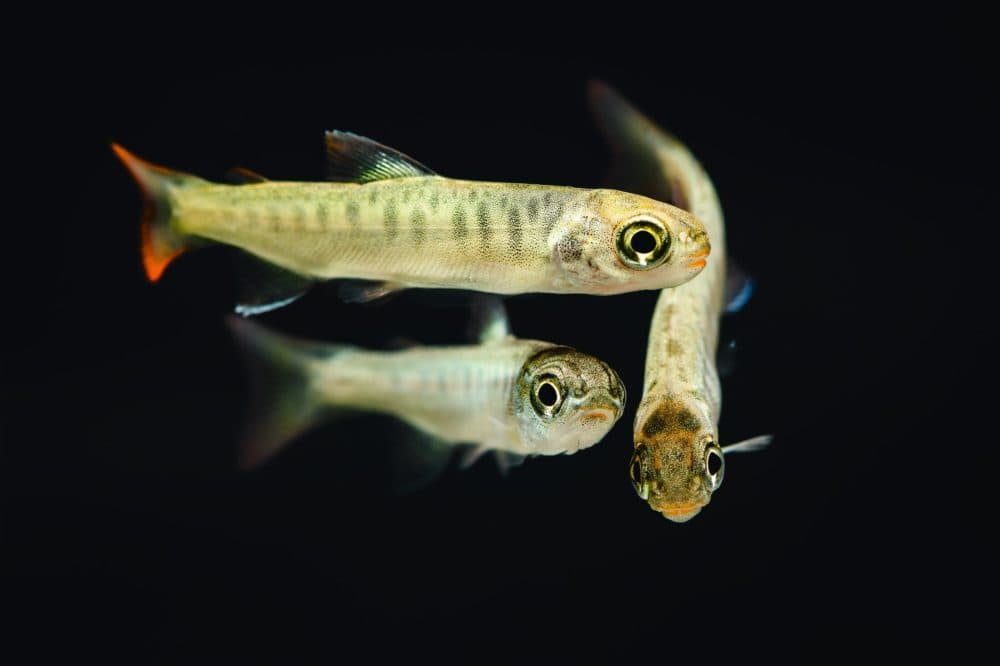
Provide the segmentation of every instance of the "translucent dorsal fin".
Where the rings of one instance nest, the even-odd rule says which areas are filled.
[[[412,158],[394,149],[357,134],[335,130],[326,132],[326,145],[328,165],[328,179],[332,181],[364,183],[386,179],[436,175],[433,171]]]

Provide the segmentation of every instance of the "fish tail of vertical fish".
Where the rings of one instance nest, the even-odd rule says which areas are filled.
[[[318,370],[332,358],[355,348],[344,345],[321,344],[294,339],[272,332],[241,317],[229,316],[227,323],[243,354],[247,368],[250,397],[249,415],[240,445],[239,464],[244,469],[255,467],[269,460],[298,435],[325,421],[335,417],[337,412],[318,388]]]
[[[143,265],[148,279],[152,282],[158,281],[167,266],[175,259],[191,247],[193,239],[178,229],[172,207],[174,192],[181,189],[209,184],[204,180],[192,175],[175,171],[149,163],[137,157],[118,144],[112,143],[112,149],[129,171],[140,189],[144,202],[141,227],[141,249]]]

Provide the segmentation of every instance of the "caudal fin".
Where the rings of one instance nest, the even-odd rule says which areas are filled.
[[[330,415],[330,411],[316,389],[314,367],[348,347],[301,341],[274,333],[244,318],[229,316],[226,321],[246,359],[249,373],[250,391],[249,418],[242,442],[239,460],[241,467],[248,468],[261,464],[276,454],[293,439]]]
[[[144,268],[147,276],[152,283],[158,281],[167,265],[190,247],[190,239],[176,230],[171,209],[171,194],[175,190],[207,183],[203,179],[154,165],[135,156],[118,144],[112,143],[112,149],[127,168],[140,188],[144,201],[141,232],[141,249]]]

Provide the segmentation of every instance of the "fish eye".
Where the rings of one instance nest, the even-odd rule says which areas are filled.
[[[552,416],[557,412],[561,406],[563,398],[563,391],[558,379],[552,375],[544,375],[537,380],[533,389],[532,396],[532,401],[535,408],[538,413],[544,416]]]
[[[648,485],[642,482],[642,468],[640,459],[639,450],[637,449],[632,458],[629,468],[629,475],[633,486],[638,495],[643,499],[648,499]]]
[[[721,485],[724,474],[724,460],[721,449],[713,442],[709,442],[706,448],[705,468],[706,472],[706,477],[710,490],[714,491]]]
[[[619,259],[629,267],[640,270],[646,270],[656,267],[665,261],[669,253],[671,242],[669,231],[661,222],[655,219],[646,217],[641,217],[629,221],[621,225],[616,232],[615,244]]]

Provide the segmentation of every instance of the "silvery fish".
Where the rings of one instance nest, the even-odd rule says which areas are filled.
[[[175,256],[210,241],[235,246],[264,262],[271,272],[253,286],[236,309],[245,316],[282,306],[302,295],[313,281],[342,278],[370,281],[366,286],[348,288],[347,300],[370,300],[403,288],[455,288],[502,294],[537,292],[606,295],[673,286],[693,278],[702,268],[711,248],[701,223],[685,210],[644,197],[614,190],[467,181],[442,177],[400,152],[355,134],[335,131],[325,134],[331,182],[276,182],[239,169],[242,185],[217,184],[147,163],[116,144],[111,146],[141,187],[146,203],[142,227],[142,255],[147,277],[155,282]]]
[[[470,461],[487,451],[496,453],[502,468],[527,456],[572,453],[598,443],[622,415],[626,391],[617,373],[601,360],[567,347],[541,341],[516,339],[507,332],[505,320],[493,315],[479,345],[419,347],[393,351],[373,351],[351,346],[301,341],[277,334],[240,317],[230,317],[230,327],[249,360],[251,384],[255,398],[241,459],[243,466],[253,466],[268,459],[299,434],[332,415],[346,411],[375,412],[390,415],[410,425],[432,441],[444,460],[455,444],[473,444],[465,460]]]
[[[679,141],[655,125],[609,87],[595,82],[590,88],[590,101],[595,117],[616,154],[615,182],[670,201],[692,212],[702,221],[712,241],[713,255],[703,273],[689,283],[662,291],[653,314],[647,351],[643,396],[634,423],[634,451],[628,472],[638,494],[671,521],[684,522],[695,516],[721,485],[725,469],[724,453],[755,450],[769,444],[770,435],[720,447],[717,426],[721,408],[721,387],[715,361],[719,322],[726,305],[726,261],[725,230],[721,206],[711,179],[688,149]],[[740,307],[749,295],[745,285],[730,303],[732,308]]]

